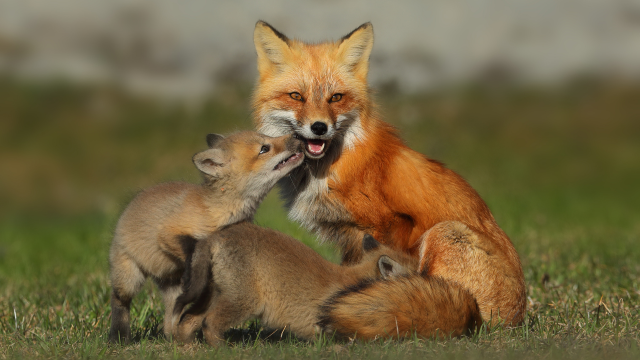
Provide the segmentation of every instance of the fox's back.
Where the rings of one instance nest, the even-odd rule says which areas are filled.
[[[379,127],[374,128],[369,135],[370,139],[367,143],[358,144],[353,151],[345,151],[340,158],[331,168],[332,176],[328,185],[333,191],[329,194],[341,203],[355,219],[356,223],[370,226],[374,236],[384,242],[396,239],[404,250],[412,249],[418,241],[419,236],[438,222],[455,220],[463,222],[481,231],[492,231],[497,229],[489,209],[474,189],[460,176],[440,163],[429,158],[405,146],[387,125],[380,123]]]
[[[203,207],[200,200],[200,185],[181,182],[170,182],[157,185],[144,190],[133,199],[121,215],[116,228],[116,238],[123,237],[140,238],[151,237],[156,238],[161,227],[172,218],[180,214],[190,214],[191,218],[199,216],[198,208]]]

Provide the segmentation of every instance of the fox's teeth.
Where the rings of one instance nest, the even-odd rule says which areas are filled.
[[[273,170],[278,170],[285,166],[286,165],[291,161],[296,161],[301,159],[302,157],[302,153],[294,153],[294,154],[283,160],[276,165]]]
[[[306,149],[310,154],[315,155],[321,155],[324,151],[326,145],[326,141],[322,140],[308,139],[306,142]]]

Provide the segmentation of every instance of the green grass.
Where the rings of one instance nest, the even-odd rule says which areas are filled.
[[[426,95],[399,96],[388,93],[377,94],[386,118],[397,126],[410,146],[445,163],[465,177],[484,198],[520,253],[528,287],[529,305],[525,327],[485,330],[470,338],[435,341],[420,340],[341,343],[328,339],[305,343],[274,334],[267,340],[255,337],[260,324],[247,322],[231,333],[234,342],[217,350],[200,343],[180,347],[160,337],[163,311],[158,293],[150,283],[132,304],[132,327],[139,341],[127,347],[106,345],[110,311],[107,255],[111,234],[120,211],[139,189],[167,180],[200,181],[190,157],[205,146],[204,135],[209,132],[227,132],[251,127],[247,88],[225,89],[198,109],[128,97],[111,89],[84,89],[62,84],[22,84],[4,80],[0,84],[0,221],[0,359],[29,357],[52,358],[174,358],[181,357],[212,358],[444,358],[448,359],[501,358],[638,358],[640,354],[640,126],[640,88],[609,85],[576,86],[548,91],[513,89],[466,89]],[[339,259],[334,248],[316,243],[314,237],[288,220],[276,193],[271,193],[259,209],[257,223],[291,234],[333,261]]]

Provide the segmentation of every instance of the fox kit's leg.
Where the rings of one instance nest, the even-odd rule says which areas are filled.
[[[132,259],[120,249],[113,247],[111,251],[110,258],[111,277],[112,289],[111,304],[112,312],[111,327],[109,335],[109,341],[113,343],[120,342],[128,342],[131,340],[130,319],[130,304],[132,299],[140,290],[145,280],[145,276]]]
[[[211,293],[208,288],[195,303],[193,303],[180,317],[180,313],[174,313],[174,319],[178,318],[179,321],[174,330],[174,336],[177,341],[181,343],[190,343],[194,341],[196,333],[202,327],[203,321],[211,304],[215,303],[216,299],[212,297]]]
[[[254,299],[245,299],[222,297],[221,295],[209,309],[202,323],[202,329],[204,337],[207,343],[212,346],[218,346],[225,341],[224,336],[224,332],[233,326],[238,324],[251,318],[254,308],[258,306],[257,304],[252,304]]]
[[[176,334],[177,340],[182,343],[189,343],[194,340],[196,331],[201,328],[206,342],[212,346],[217,346],[224,342],[224,332],[235,325],[250,318],[253,312],[255,302],[253,298],[235,299],[223,296],[217,290],[202,296],[183,315],[177,327]]]
[[[162,294],[165,309],[164,326],[164,332],[167,339],[172,339],[177,324],[174,324],[173,310],[177,298],[182,292],[182,288],[179,277],[176,279],[164,280],[161,282],[157,280],[157,284]]]
[[[213,242],[208,240],[196,241],[192,240],[193,249],[187,253],[185,264],[185,269],[182,278],[182,292],[175,301],[172,314],[174,327],[174,336],[180,342],[185,343],[193,341],[196,331],[201,328],[203,320],[207,310],[212,303],[216,301],[218,292],[214,289],[215,285],[211,282],[212,268],[212,263],[211,246]],[[192,302],[192,306],[186,311],[184,311],[185,307]]]
[[[423,234],[419,270],[458,284],[469,290],[477,301],[483,320],[497,323],[501,318],[507,324],[518,324],[523,320],[526,304],[525,300],[526,296],[522,274],[519,264],[512,264],[513,254],[505,254],[505,247],[501,248],[460,222],[452,221],[439,223]],[[516,251],[509,247],[507,251]]]
[[[193,255],[197,241],[196,239],[188,235],[171,236],[172,243],[178,244],[180,248],[180,252],[185,258],[184,270],[180,273],[176,273],[169,277],[155,280],[162,293],[165,308],[164,327],[164,332],[167,339],[171,339],[174,335],[179,320],[179,316],[174,316],[174,312],[176,301],[183,291],[183,282],[190,282],[191,271],[190,269]],[[161,236],[159,241],[168,239],[168,236]]]

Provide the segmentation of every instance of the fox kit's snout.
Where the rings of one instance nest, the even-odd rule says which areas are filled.
[[[253,132],[242,132],[226,138],[217,134],[208,134],[207,139],[209,149],[194,155],[193,162],[202,173],[206,184],[218,183],[214,186],[223,187],[228,191],[234,188],[246,198],[262,198],[275,184],[278,180],[302,163],[304,157],[303,150],[303,143],[298,137],[291,135],[276,137],[271,137]]]
[[[287,139],[285,146],[287,151],[292,154],[287,156],[274,167],[274,170],[285,170],[292,169],[297,166],[304,157],[304,143],[298,136],[294,134]]]
[[[110,260],[112,291],[112,322],[109,338],[111,342],[129,341],[131,336],[129,325],[129,309],[132,298],[139,291],[147,277],[152,277],[160,288],[169,315],[177,297],[181,292],[180,284],[184,268],[194,250],[196,242],[223,226],[252,218],[259,203],[278,180],[285,176],[303,161],[302,141],[291,135],[274,138],[253,132],[241,132],[227,136],[212,134],[207,135],[208,149],[193,156],[193,162],[203,175],[204,181],[201,185],[177,182],[161,184],[142,191],[127,207],[118,221],[110,251]],[[165,334],[170,335],[174,325],[171,321],[171,316],[165,316]]]

